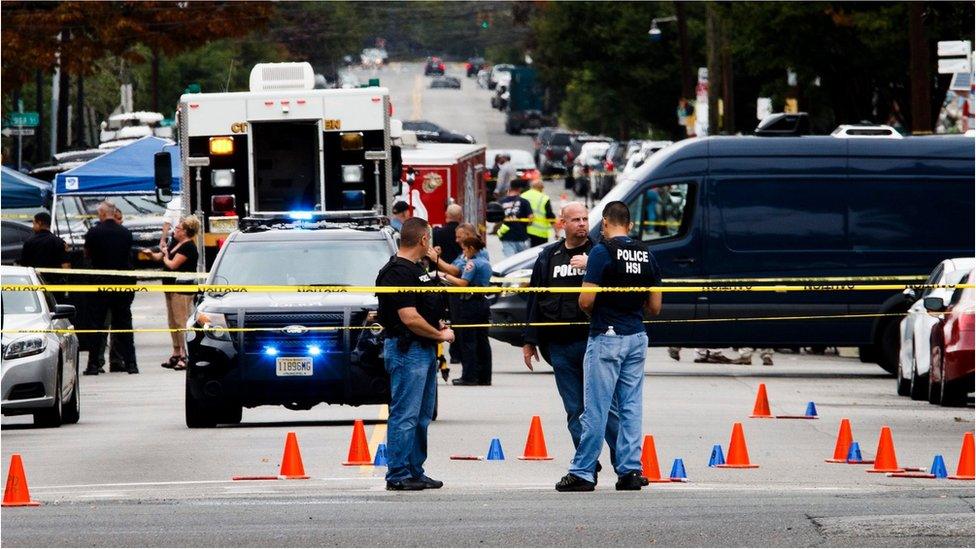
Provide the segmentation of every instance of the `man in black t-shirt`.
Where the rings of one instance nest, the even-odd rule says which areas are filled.
[[[398,292],[377,294],[379,322],[385,328],[384,357],[385,367],[390,376],[391,390],[387,448],[388,470],[386,476],[387,490],[419,490],[440,488],[444,484],[425,475],[423,465],[427,456],[427,429],[432,420],[436,399],[436,343],[454,341],[454,332],[443,324],[447,302],[443,293]],[[376,286],[408,287],[437,286],[439,281],[419,262],[426,256],[431,245],[431,232],[429,224],[421,218],[409,218],[403,224],[398,252],[378,273]]]
[[[509,257],[528,248],[529,236],[527,230],[529,224],[526,220],[532,217],[532,206],[526,199],[521,197],[521,193],[527,188],[526,180],[513,180],[509,188],[508,194],[498,201],[504,211],[505,221],[495,228],[500,240],[505,257]]]
[[[46,212],[40,212],[34,215],[32,226],[34,234],[24,243],[20,262],[23,266],[39,268],[70,268],[67,250],[67,246],[63,240],[51,232],[51,216]],[[52,282],[59,278],[44,274],[45,279]]]

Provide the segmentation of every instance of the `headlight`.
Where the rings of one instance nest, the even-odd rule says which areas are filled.
[[[502,286],[503,288],[524,287],[528,287],[532,272],[532,269],[518,269],[507,274],[504,278],[506,279]],[[500,296],[504,297],[518,294],[515,292],[502,292]]]
[[[39,337],[27,337],[15,340],[7,346],[3,354],[3,358],[7,360],[30,356],[42,353],[45,349],[46,345],[46,339]]]
[[[221,339],[225,340],[229,339],[229,334],[227,331],[228,326],[225,314],[207,311],[198,309],[195,313],[194,320],[196,325],[206,329],[206,335],[215,339]]]

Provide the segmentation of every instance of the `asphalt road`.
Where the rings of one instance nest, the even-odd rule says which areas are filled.
[[[954,470],[963,433],[973,429],[973,408],[941,408],[895,396],[894,381],[875,366],[836,356],[776,354],[773,367],[692,364],[690,351],[675,363],[658,347],[649,350],[644,398],[644,432],[654,435],[661,468],[666,475],[674,458],[683,458],[690,482],[654,485],[637,494],[615,492],[612,474],[605,474],[595,494],[557,494],[551,487],[564,474],[573,451],[550,369],[546,365],[527,372],[518,349],[493,341],[495,372],[493,387],[439,386],[440,417],[431,428],[428,473],[446,482],[443,490],[414,493],[384,492],[383,467],[344,467],[354,418],[366,420],[371,449],[385,438],[384,407],[318,407],[303,413],[274,408],[245,409],[241,426],[191,431],[183,425],[183,377],[157,365],[169,355],[168,336],[141,333],[136,337],[141,375],[113,374],[82,378],[82,422],[57,429],[34,429],[26,417],[3,418],[0,438],[4,477],[13,452],[22,454],[33,499],[44,503],[39,508],[4,508],[0,517],[0,544],[10,546],[672,546],[974,546],[973,482],[893,478],[865,473],[864,466],[828,464],[840,418],[851,418],[855,439],[873,456],[882,424],[891,427],[900,464],[927,467],[937,453]],[[491,146],[530,148],[529,138],[504,135],[499,114],[488,107],[488,92],[465,79],[462,90],[429,90],[417,64],[385,68],[379,76],[393,91],[397,116],[428,119],[468,133]],[[720,470],[706,467],[712,444],[728,445],[732,423],[743,421],[750,456],[758,470]],[[309,480],[234,482],[233,475],[275,475],[287,432],[296,431]],[[759,382],[767,385],[773,414],[802,414],[808,401],[815,401],[821,417],[816,420],[748,420]],[[541,416],[552,461],[519,462],[532,415]],[[138,295],[134,308],[136,327],[163,326],[163,296]],[[484,455],[492,438],[500,437],[507,459],[499,462],[449,460],[451,454]]]

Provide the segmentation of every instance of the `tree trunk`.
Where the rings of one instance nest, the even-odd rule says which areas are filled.
[[[694,100],[695,81],[692,73],[688,48],[687,25],[684,7],[682,1],[676,1],[675,6],[679,39],[679,44],[681,64],[681,75],[682,97],[689,101]]]
[[[930,102],[931,85],[929,71],[929,45],[925,30],[924,15],[925,4],[921,2],[910,2],[909,7],[909,25],[911,92],[911,129],[913,134],[922,133],[930,133],[934,130]]]
[[[34,105],[39,118],[39,123],[35,135],[35,146],[33,159],[35,163],[39,163],[43,161],[44,128],[45,122],[43,97],[44,79],[42,72],[38,69],[35,73],[35,92]]]
[[[57,116],[57,141],[56,152],[61,152],[67,149],[68,125],[69,81],[69,77],[63,64],[59,73],[58,107]]]
[[[87,138],[85,130],[84,83],[84,76],[80,73],[77,78],[75,117],[75,130],[73,134],[74,147],[84,148],[87,144]]]
[[[159,57],[157,51],[154,49],[152,53],[151,68],[152,107],[152,112],[160,112],[159,105],[159,70],[160,66]]]
[[[706,8],[706,37],[708,80],[708,135],[716,135],[719,131],[719,121],[718,100],[721,83],[718,27],[719,23],[719,16],[713,3],[709,2]]]
[[[722,83],[723,107],[723,131],[730,134],[735,133],[735,115],[733,85],[733,66],[731,48],[729,41],[729,24],[728,19],[723,19],[721,26],[721,51],[722,73],[721,81]]]

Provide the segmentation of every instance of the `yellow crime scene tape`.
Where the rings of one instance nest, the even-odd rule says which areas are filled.
[[[26,328],[0,329],[1,334],[90,334],[103,333],[107,334],[197,332],[220,334],[227,333],[250,333],[257,332],[284,333],[285,328],[253,327],[208,327],[169,328],[97,329],[30,329]],[[860,319],[891,317],[903,317],[908,313],[870,313],[858,314],[849,314],[742,317],[717,318],[703,319],[680,319],[644,320],[643,324],[706,323],[768,321]],[[453,324],[451,329],[502,328],[549,327],[588,326],[590,322],[580,321],[565,321],[561,322],[525,322],[493,323]],[[377,323],[361,326],[306,327],[308,332],[332,332],[362,330],[372,330],[378,333],[384,329]],[[930,313],[934,316],[938,316],[942,313]]]
[[[595,287],[477,287],[429,286],[419,287],[401,286],[271,285],[144,284],[44,284],[40,285],[2,284],[0,291],[102,292],[162,292],[191,293],[202,292],[225,293],[337,293],[378,294],[409,293],[455,293],[464,294],[527,293],[645,293],[649,292],[672,293],[766,292],[870,291],[890,291],[910,289],[950,289],[973,288],[975,284],[877,284],[825,283],[800,285],[747,285],[743,284],[704,286]]]

